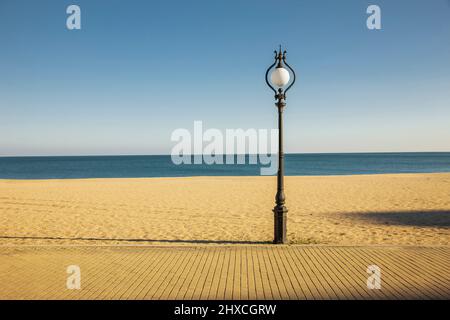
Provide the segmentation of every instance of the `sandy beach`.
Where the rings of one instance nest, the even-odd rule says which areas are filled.
[[[186,178],[96,179],[68,180],[0,180],[0,245],[73,244],[184,244],[201,243],[214,244],[226,242],[248,242],[263,243],[272,241],[273,219],[272,210],[276,185],[274,177],[192,177]],[[406,174],[331,176],[285,177],[288,212],[288,239],[291,244],[366,245],[448,245],[450,241],[450,173],[436,174]]]

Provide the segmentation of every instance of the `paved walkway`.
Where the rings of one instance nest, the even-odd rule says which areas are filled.
[[[228,245],[180,246],[72,246],[0,247],[0,299],[371,299],[375,298],[386,299],[450,299],[450,247],[340,247],[318,246]],[[78,265],[81,270],[81,290],[69,290],[65,287],[68,275],[66,271],[68,265]],[[381,269],[381,290],[371,290],[367,289],[368,265],[378,265]]]

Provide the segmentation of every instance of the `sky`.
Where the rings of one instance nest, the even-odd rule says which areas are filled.
[[[175,143],[170,138],[173,131],[181,127],[193,131],[193,121],[202,120],[204,128],[233,129],[269,129],[277,126],[277,115],[272,93],[264,81],[265,70],[273,61],[273,51],[280,44],[287,49],[287,60],[297,73],[297,81],[289,92],[285,113],[285,152],[302,153],[360,152],[450,151],[450,0],[416,1],[349,0],[343,1],[190,0],[168,1],[62,0],[46,1],[0,0],[0,156],[45,155],[169,154]],[[81,9],[81,30],[68,30],[66,7],[76,3]],[[368,30],[366,8],[373,3],[381,8],[381,30]]]

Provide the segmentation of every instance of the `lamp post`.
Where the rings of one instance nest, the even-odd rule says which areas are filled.
[[[295,72],[286,61],[286,51],[282,52],[280,45],[279,52],[275,51],[275,62],[266,70],[265,78],[267,85],[274,91],[276,103],[275,104],[278,110],[278,130],[279,128],[278,159],[277,186],[277,192],[275,198],[276,205],[273,210],[274,214],[274,238],[273,243],[278,244],[282,244],[286,243],[286,223],[288,210],[285,205],[284,182],[284,164],[283,141],[283,110],[286,105],[286,92],[291,88],[295,81]],[[284,68],[284,64],[290,70],[293,76],[291,83],[287,86],[290,79],[290,75],[288,70]],[[276,65],[275,69],[271,72],[270,83],[268,78],[270,70]],[[275,85],[278,89],[274,89]]]

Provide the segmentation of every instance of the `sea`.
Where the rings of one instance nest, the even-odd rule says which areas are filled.
[[[125,156],[55,156],[23,157],[0,157],[0,179],[69,179],[92,178],[125,178],[148,177],[178,177],[201,176],[257,176],[261,174],[261,164],[248,164],[248,155],[245,164],[174,164],[170,155],[127,155]],[[450,172],[450,152],[422,152],[418,153],[347,153],[313,154],[285,154],[285,176],[342,175],[401,173],[427,173]]]

